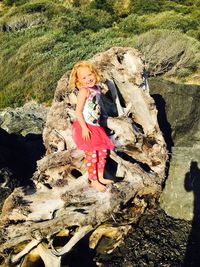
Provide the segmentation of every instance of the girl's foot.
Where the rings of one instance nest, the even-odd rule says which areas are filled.
[[[114,182],[112,180],[103,178],[104,177],[100,177],[99,180],[100,183],[107,185],[111,184]]]
[[[98,178],[99,182],[103,184],[108,185],[113,183],[113,181],[109,179],[105,179],[103,176],[103,173],[101,172],[98,173]]]
[[[105,186],[101,184],[98,180],[90,180],[90,186],[96,190],[100,192],[105,192],[106,188]]]

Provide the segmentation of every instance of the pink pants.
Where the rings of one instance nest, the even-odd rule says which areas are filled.
[[[105,163],[106,163],[107,151],[106,149],[103,149],[101,150],[85,151],[85,155],[86,167],[88,172],[88,176],[89,180],[98,180],[98,172],[102,172],[104,171]]]

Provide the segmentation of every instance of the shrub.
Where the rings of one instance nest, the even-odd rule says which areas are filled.
[[[183,74],[188,75],[192,73],[199,68],[200,62],[200,46],[199,42],[194,39],[187,36],[177,31],[161,30],[153,30],[136,37],[135,46],[137,48],[142,52],[145,58],[148,68],[148,70],[151,76],[160,75],[165,74],[174,76],[183,77]]]
[[[86,7],[87,8],[83,7],[84,8],[78,8],[68,9],[65,13],[55,17],[54,18],[50,23],[50,27],[63,28],[67,34],[67,32],[73,32],[77,33],[83,30],[87,29],[95,31],[97,31],[105,27],[110,27],[112,24],[113,20],[110,14],[103,10],[93,9],[92,11]]]
[[[61,29],[65,32],[69,34],[71,33],[69,32],[76,33],[77,33],[83,30],[84,28],[84,27],[80,22],[74,15],[70,13],[67,13],[62,15],[54,17],[54,19],[52,19],[48,26],[50,27],[48,28],[54,28]]]
[[[187,35],[194,38],[198,40],[200,40],[200,36],[198,30],[199,29],[195,30],[188,30],[186,33]]]
[[[28,1],[27,3],[20,7],[20,8],[19,12],[24,13],[43,13],[48,19],[52,19],[54,15],[60,15],[65,13],[67,9],[62,5],[53,1],[49,0],[34,1],[34,0],[32,1]]]
[[[49,8],[50,4],[48,1],[42,1],[44,2],[40,1],[42,2],[37,2],[35,3],[29,2],[24,5],[23,4],[22,11],[22,12],[29,13],[33,13],[44,12]]]
[[[119,32],[112,29],[103,29],[96,33],[88,30],[75,34],[68,35],[60,30],[43,32],[41,28],[37,29],[29,29],[29,31],[0,34],[3,39],[0,39],[0,45],[2,49],[0,53],[1,62],[0,67],[0,77],[1,81],[0,98],[0,107],[13,106],[16,104],[20,105],[29,100],[34,99],[40,102],[49,102],[53,97],[54,90],[59,79],[66,71],[70,69],[75,62],[91,57],[96,53],[102,51],[116,45],[122,45],[129,46],[133,43],[133,38],[126,38]]]
[[[177,29],[185,33],[186,32],[190,30],[195,30],[198,26],[198,20],[193,18],[191,14],[189,15],[183,15],[179,13],[177,13],[173,11],[167,11],[152,15],[146,15],[140,16],[133,14],[130,15],[126,18],[121,21],[118,25],[121,30],[127,32],[132,32],[136,34],[142,33],[148,31],[152,29],[168,29],[175,30]]]
[[[13,0],[3,0],[3,3],[6,5],[11,5],[17,1]]]
[[[94,0],[92,1],[91,2],[90,7],[96,9],[105,10],[109,13],[113,14],[114,12],[112,6],[112,5],[109,0]]]
[[[3,0],[2,2],[6,5],[10,6],[14,4],[17,5],[19,5],[25,3],[25,0]]]
[[[132,13],[136,13],[137,15],[141,15],[149,13],[157,13],[161,11],[164,5],[165,1],[161,0],[144,0],[146,1],[140,0],[131,0],[132,8]]]
[[[132,4],[134,8],[144,4],[143,9],[124,18],[118,18],[116,14],[123,16],[130,11],[128,7],[125,13],[120,13],[119,2],[128,5],[133,0],[124,0],[116,1],[112,0],[100,1],[94,1],[98,6],[92,8],[86,0],[77,1],[79,8],[69,5],[63,0],[56,1],[48,0],[30,0],[21,5],[22,0],[15,6],[7,7],[1,12],[0,24],[3,30],[7,26],[13,30],[9,32],[0,32],[0,78],[1,82],[0,95],[0,107],[5,107],[9,105],[21,104],[33,98],[41,102],[51,100],[58,80],[75,62],[92,57],[95,53],[103,51],[113,46],[137,46],[145,56],[149,67],[149,71],[151,75],[165,74],[183,77],[192,73],[199,67],[199,42],[178,32],[168,29],[177,29],[189,35],[200,39],[200,11],[192,6],[185,6],[177,1],[176,7],[182,9],[181,13],[173,11],[165,11],[157,13],[159,9],[164,9],[166,3],[171,1],[145,1],[134,0]],[[146,7],[149,13],[142,14]],[[190,12],[185,13],[187,7]],[[159,28],[163,30],[150,30]],[[96,8],[102,5],[102,9]],[[139,37],[134,36],[141,33]],[[109,6],[104,6],[105,2]]]
[[[143,32],[142,27],[142,26],[139,22],[139,16],[134,14],[132,14],[130,15],[121,21],[118,25],[119,29],[122,31],[127,32],[131,32],[135,34],[137,34]]]
[[[112,8],[115,15],[119,17],[123,17],[127,16],[130,12],[131,8],[131,1],[129,0],[119,0],[117,1],[113,0],[108,1],[111,2]]]
[[[1,19],[0,22],[0,31],[4,31],[8,32],[11,31],[15,31],[23,29],[32,27],[38,25],[44,24],[47,21],[45,17],[40,15],[41,14],[27,14],[23,15],[16,15],[6,18]]]
[[[101,9],[101,10],[105,10],[109,13],[114,16],[116,20],[120,17],[124,17],[126,16],[130,13],[132,4],[131,2],[133,1],[129,0],[117,0],[119,1],[113,0],[93,0],[92,2],[91,0],[90,8]]]
[[[142,23],[143,22],[145,32],[147,30],[158,28],[169,29],[175,30],[176,29],[183,31],[181,32],[186,32],[191,29],[195,29],[196,28],[198,24],[196,20],[194,19],[189,15],[185,15],[185,16],[179,13],[177,13],[173,11],[166,11],[153,16],[145,16],[140,18],[140,22]]]
[[[27,3],[18,7],[14,7],[10,8],[6,11],[4,15],[2,14],[0,21],[0,27],[1,31],[13,31],[31,27],[36,25],[40,25],[44,23],[49,24],[53,17],[58,16],[58,14],[61,16],[66,13],[66,8],[57,4],[55,4],[48,0],[44,0],[40,2],[36,1],[30,1]]]
[[[81,13],[79,18],[78,18],[80,23],[83,25],[84,29],[90,29],[96,31],[100,30],[100,29],[105,27],[106,28],[111,26],[113,21],[113,20],[110,14],[107,12],[103,10],[93,9],[91,13],[91,9],[83,9],[83,10]]]
[[[191,13],[191,12],[196,9],[195,8],[192,4],[192,6],[187,6],[182,3],[180,4],[173,1],[166,1],[163,8],[163,11],[174,11],[178,13],[187,14]]]

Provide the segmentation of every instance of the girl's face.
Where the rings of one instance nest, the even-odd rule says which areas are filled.
[[[79,69],[78,67],[77,73],[78,83],[79,83],[81,87],[92,87],[94,86],[96,82],[96,78],[93,72],[87,67],[80,67]]]

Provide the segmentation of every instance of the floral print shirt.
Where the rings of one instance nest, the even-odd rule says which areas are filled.
[[[84,107],[83,111],[83,115],[86,123],[91,124],[97,126],[99,126],[100,114],[101,116],[100,104],[101,90],[99,86],[95,86],[91,88],[88,88],[88,93]]]

